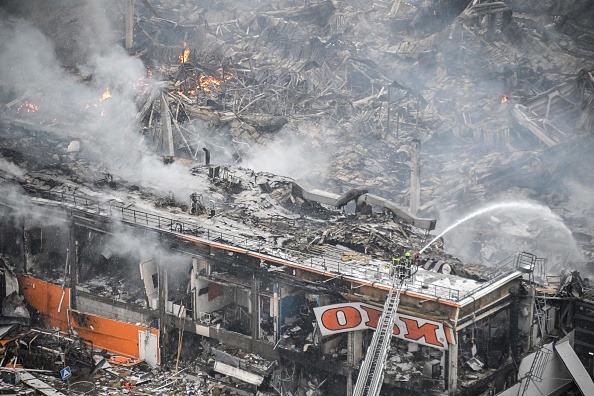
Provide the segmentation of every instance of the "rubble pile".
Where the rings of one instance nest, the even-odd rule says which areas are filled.
[[[417,138],[423,142],[423,165],[421,213],[452,212],[501,196],[518,184],[525,190],[510,193],[527,198],[543,197],[549,207],[559,206],[542,183],[527,185],[526,180],[539,180],[562,171],[564,161],[555,158],[544,175],[538,167],[553,151],[567,153],[573,142],[588,139],[592,75],[587,68],[591,47],[582,37],[575,39],[572,33],[588,30],[584,17],[568,6],[548,9],[542,4],[532,9],[524,3],[442,1],[432,4],[335,2],[323,1],[303,5],[248,3],[239,7],[219,1],[215,9],[184,3],[173,11],[165,3],[153,2],[151,10],[141,6],[139,20],[143,36],[136,45],[139,50],[147,47],[147,61],[156,63],[152,70],[169,80],[168,96],[149,95],[142,108],[152,108],[151,118],[160,114],[160,106],[150,101],[167,101],[172,127],[163,126],[143,113],[144,131],[163,150],[164,129],[171,128],[176,154],[197,159],[204,143],[229,162],[248,161],[255,150],[291,136],[313,152],[332,145],[333,153],[326,166],[303,160],[306,174],[319,185],[343,192],[353,188],[372,188],[374,193],[390,198],[403,206],[408,205],[408,183],[410,176],[410,139]],[[471,260],[493,264],[493,259],[479,253]],[[527,170],[528,174],[514,173],[518,168]],[[478,236],[493,241],[483,232]],[[376,34],[388,30],[389,36]],[[168,21],[177,21],[174,29]]]
[[[85,101],[73,94],[62,101],[43,98],[46,87],[24,92],[0,84],[0,181],[40,202],[78,200],[97,214],[133,212],[133,218],[154,216],[169,221],[169,230],[305,263],[324,257],[321,274],[356,275],[379,283],[389,275],[388,261],[425,247],[433,227],[416,227],[385,207],[377,209],[356,200],[369,193],[403,208],[412,208],[413,141],[421,141],[421,202],[412,215],[450,222],[483,203],[498,200],[532,199],[552,209],[551,215],[540,213],[539,220],[562,220],[548,228],[511,213],[494,213],[483,220],[462,225],[454,231],[466,244],[459,249],[453,235],[437,240],[419,260],[421,284],[444,288],[452,300],[451,286],[463,294],[497,274],[490,266],[536,244],[554,250],[555,272],[570,263],[593,273],[594,239],[591,196],[594,113],[594,89],[592,8],[583,0],[556,3],[533,1],[292,1],[263,2],[143,0],[135,5],[131,26],[134,42],[127,50],[147,74],[97,93],[102,77],[74,61],[59,73],[69,90],[85,87]],[[163,370],[90,348],[81,338],[27,330],[31,320],[17,290],[7,290],[1,304],[7,327],[3,336],[3,379],[21,394],[33,393],[21,381],[33,377],[60,392],[107,394],[254,394],[258,387],[230,374],[245,370],[295,394],[318,395],[326,380],[315,375],[297,379],[286,369],[255,355],[204,344],[193,359],[170,356]],[[126,275],[131,266],[102,246],[109,237],[89,235],[85,243],[97,248],[82,258],[79,291],[145,309],[152,306],[140,280]],[[279,349],[346,360],[345,344],[326,351],[319,351],[314,321],[306,314],[280,330]],[[396,347],[386,366],[386,380],[431,388],[438,375],[415,359],[424,352]],[[209,313],[208,325],[221,324],[239,334],[250,334],[253,319],[238,305],[230,304]],[[562,279],[557,292],[564,296],[582,296],[585,282],[577,272]],[[53,256],[41,274],[64,287],[66,281],[63,257]],[[335,205],[306,199],[294,186],[302,178],[333,200]],[[62,381],[59,371],[71,362],[76,369],[71,382]],[[10,267],[0,256],[7,285],[16,283]],[[289,272],[261,260],[261,271]],[[583,255],[565,254],[569,239]],[[471,371],[482,371],[480,358],[476,366],[468,365]],[[273,333],[271,321],[262,338]],[[449,274],[467,278],[449,281]],[[330,259],[342,272],[325,264]],[[62,58],[63,42],[55,47]],[[114,100],[119,96],[130,99],[129,103]],[[61,32],[53,39],[64,42]],[[430,359],[441,360],[441,351]]]
[[[188,360],[179,360],[174,367],[165,366],[159,369],[152,368],[142,360],[111,354],[94,348],[75,335],[33,329],[21,333],[13,331],[2,334],[3,352],[2,382],[0,382],[0,389],[13,391],[20,395],[32,394],[41,389],[52,391],[54,395],[77,393],[102,395],[143,394],[159,395],[176,394],[213,395],[267,395],[257,391],[253,385],[246,384],[237,378],[217,372],[216,362],[227,362],[235,367],[269,377],[275,364],[254,354],[247,354],[239,350],[230,350],[226,352],[212,347],[203,340],[203,353]],[[68,375],[64,375],[64,368],[68,370]]]
[[[530,182],[563,173],[565,160],[559,158],[587,141],[591,123],[592,74],[587,63],[592,50],[587,39],[589,28],[579,2],[572,6],[528,5],[524,2],[464,2],[447,0],[431,3],[307,2],[301,6],[288,1],[272,5],[255,1],[246,3],[218,2],[214,5],[183,2],[173,7],[165,1],[142,2],[136,9],[135,51],[149,66],[149,76],[165,81],[155,85],[150,78],[133,83],[139,112],[134,120],[142,124],[143,140],[168,157],[181,156],[200,161],[205,148],[217,163],[255,163],[253,159],[289,145],[302,147],[288,171],[315,180],[315,184],[342,193],[362,186],[405,207],[409,204],[410,140],[417,137],[423,143],[420,214],[459,213],[462,209],[509,194],[539,200],[555,209],[561,203],[545,184]],[[64,120],[43,120],[34,128],[64,132]],[[22,125],[42,111],[13,113]],[[475,252],[465,259],[493,264],[487,255]],[[11,109],[26,108],[26,98],[16,98],[8,104]],[[225,180],[232,190],[238,188],[231,174]],[[322,153],[324,147],[333,147],[332,153]],[[579,217],[566,214],[569,221]],[[478,236],[493,240],[483,232]],[[98,175],[99,184],[107,180]]]

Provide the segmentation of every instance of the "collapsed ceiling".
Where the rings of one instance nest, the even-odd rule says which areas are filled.
[[[42,6],[14,1],[6,6],[13,15],[1,21],[5,39],[1,46],[2,150],[4,172],[36,188],[96,195],[95,190],[139,207],[152,205],[180,213],[190,211],[192,193],[199,195],[202,214],[215,210],[235,229],[243,222],[247,234],[256,226],[291,248],[310,249],[324,241],[385,259],[405,248],[420,249],[427,240],[421,232],[374,216],[361,218],[343,228],[340,212],[331,213],[291,195],[291,178],[304,178],[317,187],[340,194],[359,187],[404,207],[409,207],[412,139],[421,140],[421,216],[438,217],[438,232],[485,203],[523,202],[473,218],[445,236],[445,250],[475,264],[494,264],[516,250],[543,250],[555,273],[562,265],[586,266],[592,256],[592,209],[589,203],[593,90],[591,28],[588,23],[593,8],[582,0],[556,6],[527,1],[489,2],[444,0],[432,2],[318,2],[265,4],[258,1],[204,3],[155,1],[136,4],[133,41],[127,53],[115,42],[124,41],[125,6],[119,2],[96,4],[62,1]],[[205,156],[222,174],[206,179]]]

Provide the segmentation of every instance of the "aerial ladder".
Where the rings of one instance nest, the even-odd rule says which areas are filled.
[[[418,268],[409,257],[402,262],[398,259],[393,259],[390,269],[390,280],[391,286],[381,315],[370,345],[360,369],[355,387],[353,392],[353,396],[375,396],[379,395],[384,376],[384,369],[389,349],[398,308],[401,292],[407,280],[412,278]],[[394,287],[398,285],[396,293]]]

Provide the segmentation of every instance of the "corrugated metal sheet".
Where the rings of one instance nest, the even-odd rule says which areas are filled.
[[[555,345],[555,350],[564,363],[583,395],[587,396],[594,395],[594,383],[569,342],[565,342]]]
[[[215,362],[214,369],[217,372],[237,378],[245,382],[255,385],[259,385],[263,382],[264,378],[260,376],[238,368],[230,366],[220,362]]]

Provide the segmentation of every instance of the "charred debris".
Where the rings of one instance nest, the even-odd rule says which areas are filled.
[[[594,111],[594,9],[588,1],[541,2],[528,0],[488,1],[210,1],[130,0],[100,5],[62,1],[38,7],[9,1],[1,28],[8,38],[1,49],[0,96],[0,206],[1,392],[58,394],[350,395],[388,293],[395,257],[420,267],[403,292],[383,380],[383,394],[446,395],[542,394],[587,394],[592,389],[594,304],[591,282],[594,238],[591,196]],[[481,221],[471,220],[426,247],[439,231],[487,202],[529,200],[541,216],[494,212]],[[558,364],[566,371],[551,375]],[[405,253],[424,251],[410,259]]]

